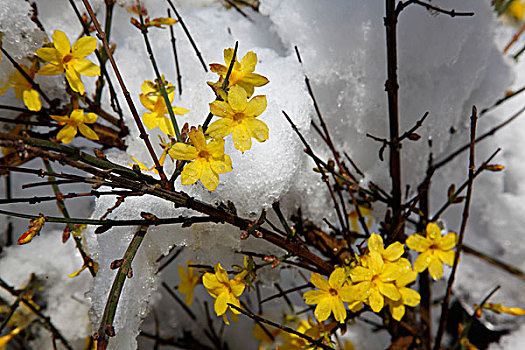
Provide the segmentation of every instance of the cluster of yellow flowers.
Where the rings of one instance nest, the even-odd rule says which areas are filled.
[[[373,233],[367,241],[367,252],[357,258],[351,266],[335,268],[328,280],[316,273],[311,274],[310,281],[318,289],[307,291],[303,296],[306,304],[317,305],[314,314],[318,321],[324,321],[333,313],[336,321],[344,323],[346,318],[346,309],[344,303],[347,303],[347,308],[353,312],[361,310],[364,304],[368,305],[374,312],[378,313],[387,305],[392,316],[396,320],[401,320],[405,313],[407,305],[413,307],[420,303],[420,294],[407,286],[416,280],[418,272],[422,272],[428,268],[431,276],[435,279],[441,278],[443,274],[443,263],[452,266],[454,259],[454,247],[457,241],[457,234],[451,232],[442,237],[440,228],[434,223],[428,223],[426,230],[426,238],[416,233],[407,239],[407,246],[411,249],[421,253],[414,262],[414,270],[408,260],[402,257],[405,253],[404,245],[398,241],[385,248],[382,237]]]
[[[181,184],[190,185],[200,180],[204,187],[211,191],[215,190],[219,183],[219,175],[233,170],[231,158],[224,153],[225,137],[232,135],[234,147],[242,152],[251,149],[252,137],[261,143],[267,140],[269,132],[268,127],[265,123],[256,118],[265,111],[267,104],[266,96],[260,95],[248,100],[253,93],[256,86],[261,86],[268,83],[268,79],[253,72],[257,62],[256,53],[248,52],[240,62],[234,61],[226,91],[222,91],[222,84],[227,74],[228,68],[233,59],[233,49],[226,49],[224,53],[225,65],[217,64],[210,64],[211,70],[219,75],[218,83],[210,83],[218,93],[219,98],[210,104],[210,110],[211,114],[220,118],[212,123],[206,131],[200,126],[190,128],[187,142],[177,142],[167,147],[168,153],[172,159],[188,162],[184,167],[181,174]],[[175,115],[182,115],[188,113],[188,109],[172,106],[166,106],[165,99],[161,96],[159,84],[146,80],[141,87],[140,101],[149,112],[143,114],[143,122],[150,130],[159,127],[161,131],[170,137],[175,135],[174,125],[167,115],[170,107]],[[168,98],[171,104],[174,97],[174,86],[166,80],[163,84],[168,92]]]
[[[64,74],[71,89],[81,95],[85,95],[85,88],[80,75],[92,77],[100,75],[100,68],[86,58],[96,49],[96,39],[92,37],[82,37],[78,40],[72,46],[66,34],[59,30],[55,30],[52,36],[52,47],[40,47],[36,52],[36,58],[31,66],[20,65],[23,71],[33,80],[36,74],[47,76]],[[51,115],[52,119],[58,121],[60,125],[65,125],[57,135],[57,140],[67,143],[71,142],[79,130],[85,137],[91,140],[99,140],[98,135],[86,125],[96,122],[97,115],[93,113],[84,113],[83,109],[73,108],[69,116],[61,116]],[[20,71],[16,70],[0,90],[1,96],[10,88],[14,88],[16,97],[20,100],[32,111],[40,111],[42,107],[40,96],[31,83]],[[37,68],[40,62],[47,63],[38,70]]]

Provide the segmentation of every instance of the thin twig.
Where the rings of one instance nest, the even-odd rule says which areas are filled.
[[[396,10],[396,15],[398,15],[408,6],[412,4],[416,4],[426,8],[427,10],[431,10],[454,17],[458,16],[459,17],[467,17],[474,16],[475,12],[456,12],[454,9],[450,10],[444,9],[435,5],[431,4],[431,3],[418,0],[409,0],[404,2],[400,2]]]
[[[475,145],[476,137],[477,115],[477,110],[475,106],[472,108],[471,123],[471,128],[469,164],[469,169],[468,173],[469,179],[464,207],[458,241],[455,254],[454,262],[450,276],[448,280],[446,293],[442,305],[441,314],[438,331],[435,339],[434,350],[439,350],[444,332],[447,320],[449,308],[448,308],[453,285],[461,251],[467,223],[469,215],[470,204],[472,195],[475,167]]]
[[[510,117],[501,123],[497,125],[488,131],[476,138],[475,142],[477,143],[493,135],[501,129],[509,124],[524,114],[525,110],[525,106],[524,106]],[[436,169],[440,168],[445,165],[451,161],[460,154],[469,149],[471,143],[469,143],[462,146],[444,159],[434,165]]]
[[[191,319],[195,321],[196,320],[196,316],[195,315],[188,307],[173,291],[165,282],[161,282],[163,287],[166,291],[183,309],[190,317]]]
[[[183,29],[191,44],[201,64],[205,71],[205,72],[209,72],[206,64],[203,58],[192,37],[189,31],[182,18],[179,14],[171,0],[167,0],[168,3],[174,12]]]
[[[171,42],[173,53],[176,71],[177,79],[178,90],[179,96],[182,94],[182,78],[180,70],[177,51],[176,46],[176,39],[175,39],[173,26],[169,26]],[[168,17],[171,18],[171,13],[170,9],[167,9]]]

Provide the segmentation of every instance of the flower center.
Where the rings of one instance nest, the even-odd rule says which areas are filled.
[[[63,66],[67,64],[75,58],[70,54],[66,54],[62,59]]]
[[[336,290],[332,288],[331,289],[330,287],[329,292],[331,296],[336,296],[338,295],[337,290]]]
[[[238,122],[244,119],[245,117],[244,113],[235,113],[233,116],[233,121],[237,121]]]
[[[207,151],[203,150],[201,150],[198,154],[198,158],[203,158],[207,160],[209,159],[210,155]]]

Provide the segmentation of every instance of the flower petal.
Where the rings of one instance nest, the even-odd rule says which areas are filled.
[[[41,75],[48,76],[59,75],[63,73],[64,69],[62,65],[49,64],[40,68],[38,72],[37,73]]]
[[[311,290],[309,291],[308,291],[303,294],[303,298],[305,299],[305,303],[308,305],[312,305],[319,304],[321,301],[329,296],[326,291],[322,290]]]
[[[242,78],[243,83],[252,86],[262,86],[268,83],[269,81],[267,78],[259,74],[253,73],[248,73]]]
[[[75,71],[82,75],[89,76],[89,77],[100,76],[100,69],[97,65],[86,59],[82,58],[79,58],[74,60],[71,64]]]
[[[431,257],[431,253],[429,251],[425,251],[418,256],[414,262],[413,267],[414,265],[414,270],[419,273],[424,271],[429,265]]]
[[[441,261],[446,264],[450,266],[453,266],[455,257],[455,252],[451,250],[445,251],[438,250],[435,252]]]
[[[330,288],[329,282],[323,277],[320,274],[316,273],[312,273],[310,277],[310,282],[316,287],[322,290],[328,291]]]
[[[369,299],[369,304],[373,311],[377,313],[383,308],[384,304],[384,297],[377,290],[373,289],[370,294]]]
[[[23,91],[23,100],[28,109],[32,111],[40,111],[42,106],[41,102],[40,97],[37,91],[32,89],[28,89]]]
[[[233,131],[233,136],[232,136],[235,148],[243,152],[250,149],[252,144],[251,140],[251,136],[248,130],[244,124],[245,123],[243,123],[236,126]]]
[[[81,95],[85,94],[85,89],[83,84],[80,78],[80,76],[75,70],[71,68],[72,69],[66,69],[66,78],[72,90],[77,92]]]
[[[235,278],[229,282],[232,292],[235,297],[239,297],[244,292],[245,288],[245,284],[241,279]]]
[[[214,305],[214,309],[217,315],[218,316],[219,316],[223,315],[226,311],[228,307],[227,303],[230,301],[229,293],[225,292],[219,295],[215,301]]]
[[[199,151],[208,149],[206,147],[206,143],[204,133],[203,135],[202,127],[199,127],[199,129],[192,127],[189,133],[189,137],[194,147]]]
[[[243,112],[247,106],[247,94],[245,90],[241,87],[240,87],[236,85],[231,87],[228,93],[228,103],[235,112]]]
[[[404,246],[403,244],[399,242],[394,242],[396,243],[391,244],[386,248],[384,252],[383,257],[389,261],[394,261],[400,258],[404,253]]]
[[[392,316],[395,320],[400,321],[403,317],[405,313],[405,305],[404,307],[403,303],[391,303],[393,304],[389,304],[390,312]]]
[[[382,237],[379,235],[374,233],[372,234],[371,234],[368,240],[368,247],[369,251],[373,251],[381,253],[384,249],[384,245]]]
[[[228,155],[224,155],[223,159],[221,160],[216,159],[210,160],[210,164],[213,171],[218,174],[221,174],[229,172],[233,170],[232,165],[231,159]]]
[[[267,125],[263,122],[257,119],[253,118],[248,118],[243,121],[243,124],[245,124],[249,132],[251,137],[255,138],[257,141],[262,142],[266,141],[268,139],[269,129]]]
[[[331,305],[330,298],[324,298],[317,306],[314,312],[314,314],[317,320],[321,322],[324,321],[330,316],[331,312]]]
[[[177,143],[171,147],[168,152],[169,154],[173,159],[190,161],[196,158],[198,154],[198,151],[192,146],[187,144],[181,143]]]
[[[438,242],[438,247],[442,250],[449,250],[451,249],[457,244],[458,236],[456,233],[451,232],[441,238]]]
[[[70,143],[74,138],[77,133],[77,128],[69,124],[67,124],[60,130],[56,137],[58,141],[60,141],[66,144]]]
[[[190,185],[195,183],[201,178],[202,170],[202,162],[198,160],[194,161],[185,165],[182,172],[181,173],[181,183],[184,185]]]
[[[85,124],[80,124],[78,127],[78,129],[82,135],[91,140],[98,140],[99,138],[96,132],[93,131],[90,127]]]
[[[421,297],[419,293],[409,288],[401,288],[399,291],[402,297],[403,303],[409,306],[413,307],[419,304],[421,299]]]
[[[62,57],[70,53],[71,51],[71,46],[70,42],[65,33],[59,30],[55,30],[52,36],[54,47],[55,47]]]
[[[407,272],[398,277],[395,282],[398,287],[403,287],[410,283],[411,283],[416,280],[417,276],[417,274],[415,271],[411,270]]]
[[[210,108],[210,113],[211,113],[216,116],[223,117],[231,117],[235,113],[227,102],[223,101],[215,101],[209,104]]]
[[[202,161],[202,173],[200,178],[202,183],[206,189],[207,188],[210,191],[214,191],[218,185],[219,183],[219,178],[218,174],[213,171],[211,167],[209,162],[205,161]]]
[[[89,112],[84,114],[84,123],[91,124],[95,122],[98,118],[97,114]]]
[[[355,283],[363,281],[370,281],[372,278],[372,272],[370,269],[362,267],[363,266],[357,266],[351,270],[350,275],[353,282]]]
[[[84,36],[86,37],[82,37],[76,41],[73,45],[72,50],[72,55],[75,57],[79,58],[83,58],[91,54],[96,48],[97,44],[97,40],[95,38],[88,36]]]
[[[91,140],[99,140],[99,137],[91,128],[84,124],[79,124],[78,127],[79,131],[87,138]]]
[[[396,301],[400,299],[401,298],[401,294],[399,292],[398,288],[392,283],[384,283],[377,281],[378,288],[382,295],[386,296],[387,297],[392,300]]]
[[[334,317],[338,322],[343,323],[345,322],[346,314],[346,310],[344,305],[340,298],[332,297],[331,300],[331,308],[334,314]]]
[[[43,61],[52,63],[56,65],[60,65],[61,64],[61,60],[60,53],[54,48],[50,48],[44,47],[36,50],[36,54],[38,58],[42,59]]]
[[[437,256],[432,256],[429,263],[429,272],[433,279],[436,280],[441,278],[443,274],[443,264],[440,259],[437,258]]]
[[[434,241],[441,237],[441,231],[440,227],[436,224],[432,222],[431,222],[427,224],[426,231],[426,237]]]
[[[432,243],[430,240],[425,237],[424,237],[419,234],[414,234],[410,236],[409,236],[406,241],[407,247],[412,250],[419,252],[423,252],[427,250],[430,246]]]
[[[244,72],[253,72],[257,63],[257,56],[254,52],[250,51],[243,57],[240,63],[241,65],[241,70]]]
[[[226,75],[228,68],[226,66],[219,64],[214,63],[209,65],[212,72],[217,73],[220,75]]]
[[[336,268],[331,274],[328,282],[331,288],[335,289],[336,290],[340,289],[346,279],[346,275],[345,270],[344,268]]]
[[[222,118],[215,121],[211,124],[207,130],[207,132],[211,137],[216,138],[222,138],[227,136],[233,132],[233,120],[229,118]]]
[[[260,95],[253,97],[247,104],[246,109],[245,107],[244,114],[247,116],[258,116],[264,112],[267,106],[267,101],[266,96],[262,95]]]

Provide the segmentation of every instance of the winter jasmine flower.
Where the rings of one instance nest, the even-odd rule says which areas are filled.
[[[203,284],[211,296],[215,298],[214,309],[217,315],[219,316],[223,315],[223,318],[226,324],[229,324],[225,314],[228,309],[234,314],[239,314],[240,312],[234,309],[230,308],[228,304],[234,305],[240,308],[240,302],[238,298],[241,296],[245,288],[245,284],[241,278],[237,277],[231,280],[230,280],[226,271],[219,262],[215,266],[215,273],[205,273],[203,277]]]
[[[227,88],[237,85],[245,90],[249,98],[253,94],[255,86],[262,86],[268,83],[270,81],[265,77],[253,72],[257,63],[257,55],[253,52],[249,51],[243,58],[239,64],[236,58],[229,79],[229,83]],[[233,58],[234,49],[230,48],[224,50],[224,55],[225,65],[217,64],[210,64],[210,70],[220,75],[221,81],[225,79],[229,67]]]
[[[330,315],[333,312],[335,318],[338,322],[343,323],[345,322],[346,314],[346,310],[343,302],[349,302],[355,300],[351,286],[345,284],[347,278],[346,277],[345,268],[336,268],[331,274],[328,281],[319,274],[317,273],[311,273],[310,282],[320,290],[308,290],[303,296],[306,304],[311,305],[317,304],[314,314],[318,321],[325,321]]]
[[[96,39],[92,37],[82,37],[71,46],[70,42],[65,33],[56,29],[52,36],[54,48],[43,47],[36,51],[37,56],[44,61],[49,63],[41,68],[37,73],[48,76],[61,74],[65,71],[66,78],[72,90],[77,92],[83,95],[85,92],[85,88],[81,80],[80,74],[91,77],[100,75],[100,68],[89,60],[84,58],[91,54],[96,48]]]
[[[89,127],[84,124],[94,124],[98,117],[95,113],[86,113],[81,109],[74,109],[69,116],[61,116],[51,115],[51,119],[58,121],[60,125],[65,125],[59,132],[56,137],[58,141],[61,141],[66,144],[71,142],[74,138],[77,133],[77,129],[87,138],[91,140],[98,140],[99,138],[97,134]]]
[[[211,191],[215,190],[219,183],[219,174],[226,173],[232,171],[232,165],[230,157],[224,153],[224,140],[220,139],[214,139],[207,143],[201,126],[199,129],[192,127],[189,133],[189,138],[193,146],[185,143],[177,143],[169,149],[169,155],[174,159],[192,161],[184,166],[181,176],[181,181],[183,185],[190,185],[195,183],[200,179],[202,183],[207,189]]]
[[[185,295],[185,303],[188,307],[192,305],[193,299],[194,290],[197,285],[201,282],[201,276],[195,273],[195,269],[189,265],[194,264],[190,259],[187,263],[186,270],[183,266],[178,266],[178,273],[181,280],[178,286],[178,290],[180,293]]]
[[[251,137],[255,138],[257,141],[262,142],[268,139],[268,126],[263,122],[255,118],[263,113],[267,105],[266,96],[256,96],[247,102],[247,92],[242,88],[237,86],[233,86],[228,93],[228,98],[227,102],[217,100],[210,104],[210,110],[212,114],[221,118],[210,125],[207,131],[209,135],[215,138],[223,138],[233,133],[233,140],[235,148],[243,152],[250,149],[252,144]]]
[[[414,270],[419,273],[422,272],[428,268],[430,274],[434,280],[440,279],[443,274],[443,263],[452,266],[454,261],[455,252],[451,249],[455,247],[458,238],[456,233],[449,233],[442,237],[441,230],[437,224],[433,223],[429,223],[426,228],[426,237],[419,234],[415,234],[407,238],[406,243],[409,248],[421,253],[414,262]]]
[[[1,90],[0,88],[0,95],[2,95],[10,88],[14,88],[15,92],[15,95],[18,100],[23,101],[27,108],[32,111],[40,111],[42,106],[39,94],[36,90],[34,90],[30,82],[17,70],[9,77],[7,82]],[[35,77],[36,69],[36,64],[33,64],[29,69],[26,65],[21,64],[22,69],[27,73],[29,77],[33,79]]]

